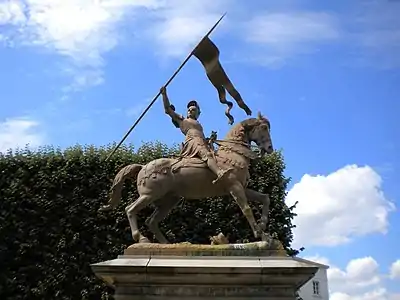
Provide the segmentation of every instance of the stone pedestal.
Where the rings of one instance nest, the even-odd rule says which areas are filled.
[[[115,300],[160,300],[185,299],[190,300],[211,299],[220,300],[224,299],[237,300],[251,299],[256,300],[280,299],[285,300],[294,300],[296,290],[313,277],[319,267],[307,263],[302,260],[285,256],[269,255],[259,244],[250,251],[239,245],[231,245],[223,247],[209,246],[208,252],[199,250],[197,245],[185,246],[183,252],[180,256],[178,248],[169,247],[164,249],[157,247],[151,246],[153,250],[139,246],[133,249],[128,248],[123,255],[116,259],[91,265],[96,275],[115,288]]]

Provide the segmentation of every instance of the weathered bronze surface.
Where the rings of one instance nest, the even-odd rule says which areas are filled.
[[[160,243],[164,244],[169,243],[157,225],[163,220],[182,197],[188,200],[197,200],[216,196],[231,195],[241,209],[251,228],[255,238],[263,240],[269,239],[269,235],[265,233],[268,216],[270,201],[268,195],[247,188],[249,177],[249,170],[250,160],[260,156],[251,150],[251,142],[255,142],[260,150],[260,155],[274,152],[270,135],[270,122],[258,112],[258,118],[250,118],[233,125],[223,140],[215,140],[215,136],[208,141],[205,137],[202,126],[198,120],[200,113],[200,108],[197,102],[193,100],[188,103],[186,117],[176,113],[169,100],[164,86],[161,90],[165,112],[186,137],[179,158],[162,158],[151,161],[145,165],[133,164],[122,168],[115,177],[111,190],[111,198],[108,204],[102,207],[102,211],[111,210],[119,204],[124,181],[129,178],[136,179],[139,198],[126,207],[126,211],[134,240],[143,243],[149,243],[148,239],[139,232],[137,221],[137,214],[148,205],[153,204],[157,208],[147,221],[147,225]],[[247,200],[260,202],[263,206],[261,218],[257,223]],[[214,151],[210,145],[210,141],[219,144],[218,149]]]

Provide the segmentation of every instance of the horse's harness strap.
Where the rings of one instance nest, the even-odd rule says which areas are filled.
[[[237,144],[250,148],[250,144],[242,142],[230,140],[210,140],[211,142],[216,144],[219,145],[221,144],[219,143],[226,143]]]

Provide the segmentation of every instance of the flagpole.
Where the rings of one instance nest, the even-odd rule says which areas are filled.
[[[201,42],[202,41],[210,35],[226,15],[226,11],[220,18],[207,33],[200,41],[192,51],[190,52],[186,58],[177,69],[174,73],[168,80],[163,87],[167,87],[176,76],[181,70],[191,57],[192,56],[194,51]],[[160,95],[162,91],[159,91],[139,117],[136,121],[131,127],[119,143],[107,157],[105,160],[106,161],[112,156],[125,140],[137,125],[152,106],[156,101]]]

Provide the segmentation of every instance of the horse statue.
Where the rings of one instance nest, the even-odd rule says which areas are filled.
[[[246,188],[250,177],[249,170],[250,160],[273,152],[273,146],[270,134],[270,122],[258,112],[258,117],[247,119],[233,125],[223,140],[214,140],[219,147],[214,153],[218,166],[222,169],[232,168],[232,170],[224,179],[214,183],[215,174],[210,171],[203,159],[195,157],[161,158],[151,161],[145,165],[133,164],[124,167],[117,173],[112,184],[109,203],[101,207],[99,211],[108,211],[113,209],[119,204],[124,181],[128,179],[137,179],[137,190],[140,197],[125,208],[134,240],[142,244],[151,242],[139,232],[137,221],[137,214],[148,205],[152,204],[156,207],[154,213],[147,219],[146,224],[159,243],[165,244],[169,243],[159,228],[159,224],[180,201],[180,196],[189,201],[203,199],[209,197],[231,195],[241,209],[249,224],[256,239],[265,239],[269,237],[265,232],[268,219],[270,200],[268,195]],[[260,202],[263,206],[260,221],[257,223],[247,200]],[[250,149],[252,141],[256,143],[260,151],[259,155]]]

